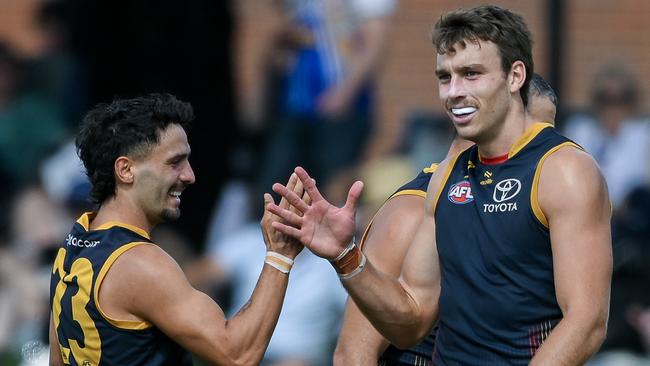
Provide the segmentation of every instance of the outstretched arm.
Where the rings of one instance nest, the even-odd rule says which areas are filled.
[[[432,215],[425,214],[406,255],[403,265],[401,276],[397,281],[391,276],[379,271],[371,262],[359,275],[347,280],[342,281],[344,286],[358,307],[380,333],[393,344],[400,348],[407,348],[416,344],[429,333],[437,318],[438,310],[438,300],[440,292],[440,280],[439,267],[437,263],[437,249],[435,245],[435,226]]]
[[[551,237],[556,295],[563,317],[533,358],[531,365],[576,365],[585,363],[598,349],[605,337],[609,306],[610,287],[612,271],[612,255],[610,225],[611,207],[604,180],[592,158],[582,151],[572,148],[562,148],[545,161],[541,171],[538,194],[540,206],[547,219]]]
[[[416,195],[404,195],[391,198],[379,210],[369,226],[365,240],[361,243],[364,253],[375,267],[394,278],[399,278],[402,268],[402,264],[418,226],[421,222],[424,212],[424,198]],[[340,334],[334,356],[334,365],[371,365],[376,366],[379,358],[390,343],[372,326],[353,301],[348,301]]]
[[[398,280],[378,270],[369,260],[356,276],[342,280],[343,284],[352,298],[365,315],[382,334],[392,343],[400,347],[407,347],[415,343],[425,336],[431,328],[437,315],[437,301],[440,289],[440,280],[437,262],[437,252],[435,244],[435,228],[432,209],[432,197],[437,195],[427,193],[427,211],[406,257],[402,278]],[[362,182],[356,182],[350,190],[345,207],[339,208],[332,205],[321,196],[314,182],[302,168],[297,168],[296,173],[313,201],[311,205],[302,202],[298,196],[279,184],[274,185],[274,190],[285,198],[302,213],[302,217],[275,205],[267,205],[267,209],[285,219],[288,225],[275,222],[273,226],[282,232],[298,239],[315,254],[330,260],[336,258],[350,243],[354,229],[354,214],[357,200],[362,188]],[[434,175],[429,186],[429,192],[438,187],[440,179]]]
[[[138,245],[123,254],[114,262],[100,289],[100,300],[104,309],[119,296],[119,311],[133,317],[153,324],[175,341],[196,355],[212,364],[227,365],[253,365],[261,362],[278,319],[288,282],[288,273],[284,273],[266,262],[249,302],[232,319],[226,319],[222,310],[210,297],[192,287],[175,261],[156,245]],[[262,221],[263,234],[268,250],[293,259],[303,249],[301,244],[287,238],[271,229],[271,222],[280,219],[266,211]],[[287,185],[302,196],[301,185],[294,176]],[[270,195],[265,195],[266,204],[273,202]],[[283,208],[289,207],[284,201],[280,203]]]

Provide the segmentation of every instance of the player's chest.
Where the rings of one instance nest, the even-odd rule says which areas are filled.
[[[443,210],[461,214],[468,218],[473,215],[485,217],[504,218],[525,210],[529,208],[534,174],[534,169],[526,165],[514,162],[493,166],[468,163],[457,167],[452,172],[442,193]]]

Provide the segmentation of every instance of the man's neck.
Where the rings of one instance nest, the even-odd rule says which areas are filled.
[[[522,105],[517,104],[515,107],[511,108],[499,130],[485,140],[477,143],[479,153],[484,157],[491,158],[501,156],[509,153],[513,145],[518,141],[528,128],[533,124],[526,116]]]
[[[132,202],[124,198],[120,199],[114,197],[104,202],[103,202],[98,211],[96,216],[90,224],[90,228],[91,230],[108,222],[119,222],[131,225],[142,229],[150,233],[154,226],[138,206]]]

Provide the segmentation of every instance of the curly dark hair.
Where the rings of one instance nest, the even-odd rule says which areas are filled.
[[[530,81],[534,72],[532,52],[532,36],[524,20],[520,15],[501,7],[493,5],[484,5],[466,9],[459,9],[444,15],[436,22],[432,36],[432,42],[439,54],[449,53],[457,42],[463,45],[467,42],[489,41],[495,43],[499,51],[503,72],[509,72],[513,63],[519,60],[524,63],[526,70],[526,78],[520,92],[525,107],[528,102],[528,90]]]
[[[97,105],[84,116],[80,129],[75,141],[77,152],[84,165],[92,186],[90,197],[93,203],[100,204],[115,195],[116,184],[114,174],[114,163],[119,156],[141,157],[147,154],[153,146],[159,142],[161,132],[171,124],[178,124],[186,130],[194,117],[193,108],[189,103],[178,100],[175,96],[168,94],[149,94],[149,95],[128,99],[116,99],[109,103],[102,103]]]

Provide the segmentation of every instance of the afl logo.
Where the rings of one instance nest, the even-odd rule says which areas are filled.
[[[515,197],[519,192],[521,188],[521,184],[519,180],[515,179],[506,179],[497,183],[494,190],[493,197],[494,201],[498,203],[506,201],[511,199]]]
[[[474,199],[469,181],[462,181],[455,184],[450,187],[448,194],[448,198],[452,203],[459,204],[465,204],[473,201]]]

